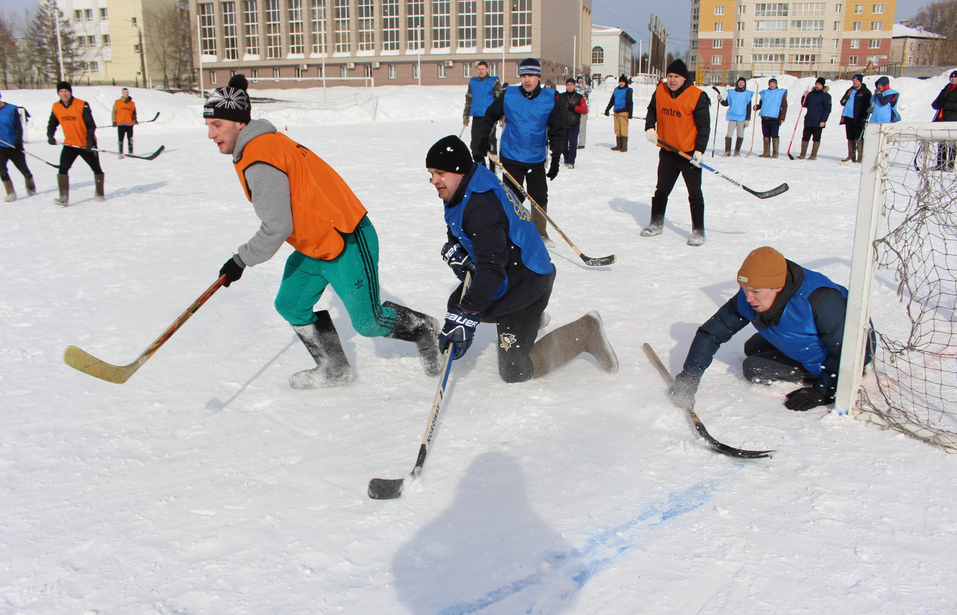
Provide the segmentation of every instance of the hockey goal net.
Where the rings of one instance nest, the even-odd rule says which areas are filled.
[[[836,404],[840,410],[957,452],[957,217],[957,173],[954,169],[954,157],[957,146],[957,123],[899,123],[869,126],[866,131],[848,302],[848,311]],[[868,328],[872,323],[876,339],[872,362],[862,377]]]

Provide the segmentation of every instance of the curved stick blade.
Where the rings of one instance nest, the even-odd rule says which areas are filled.
[[[382,500],[399,498],[402,494],[405,479],[385,479],[375,478],[370,481],[368,488],[368,494],[371,499]]]
[[[589,266],[607,266],[616,263],[617,259],[616,255],[612,255],[596,258],[589,257],[583,254],[579,254],[585,264]]]
[[[138,360],[126,366],[117,366],[105,362],[77,347],[71,345],[66,348],[63,358],[66,364],[82,372],[105,381],[118,384],[123,384],[137,371],[141,364]]]

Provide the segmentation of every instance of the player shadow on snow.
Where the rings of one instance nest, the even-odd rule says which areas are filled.
[[[214,413],[218,413],[223,410],[235,400],[272,365],[276,362],[277,359],[297,344],[302,344],[297,335],[293,334],[289,343],[261,366],[253,375],[236,390],[236,392],[225,401],[221,401],[218,396],[207,401],[205,407]]]
[[[411,613],[453,615],[487,610],[493,613],[559,613],[573,606],[579,589],[587,578],[582,560],[575,550],[533,510],[528,501],[526,481],[519,463],[512,456],[499,452],[488,452],[475,459],[459,486],[454,502],[397,552],[391,565],[398,597]]]

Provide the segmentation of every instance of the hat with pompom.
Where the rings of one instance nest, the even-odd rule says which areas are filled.
[[[248,124],[251,120],[251,104],[247,93],[248,83],[244,75],[236,74],[230,80],[227,86],[215,89],[204,104],[203,113],[203,118],[212,118],[223,119]]]

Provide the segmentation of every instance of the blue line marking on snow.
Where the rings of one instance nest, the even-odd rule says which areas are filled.
[[[546,570],[541,570],[486,593],[483,597],[470,602],[460,602],[450,605],[438,612],[442,615],[463,615],[480,611],[533,586],[542,586],[549,583],[549,579],[564,574],[575,583],[574,591],[558,597],[563,601],[568,600],[592,578],[634,548],[640,545],[639,534],[650,532],[664,526],[674,519],[698,509],[712,498],[715,483],[709,481],[698,483],[681,492],[672,492],[662,501],[649,502],[631,519],[616,526],[605,529],[590,537],[581,548],[564,552],[547,554],[545,561],[548,565]],[[524,612],[532,614],[537,600],[536,596]],[[573,567],[567,570],[562,569],[573,561]]]

